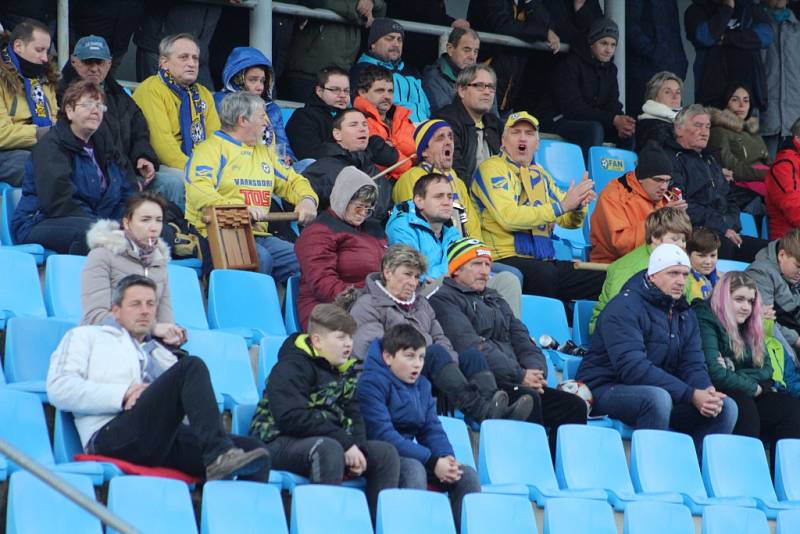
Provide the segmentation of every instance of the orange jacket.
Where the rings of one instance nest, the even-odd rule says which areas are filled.
[[[410,120],[411,111],[403,106],[393,105],[387,116],[391,116],[391,128],[382,120],[376,107],[365,98],[357,96],[353,104],[355,108],[364,113],[367,119],[370,137],[376,135],[391,143],[398,152],[398,161],[401,161],[416,153],[414,138],[415,127]],[[387,174],[395,180],[414,165],[414,159],[410,159]],[[376,166],[381,170],[387,167]]]
[[[592,262],[610,263],[645,243],[645,219],[653,211],[667,204],[664,198],[654,203],[648,196],[633,172],[629,173],[609,183],[601,192],[590,221],[590,241],[592,246],[590,257]]]

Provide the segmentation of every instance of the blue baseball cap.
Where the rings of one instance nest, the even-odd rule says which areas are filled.
[[[102,37],[94,35],[89,35],[79,39],[74,48],[73,55],[80,60],[94,59],[105,60],[112,60],[111,52],[106,40]]]

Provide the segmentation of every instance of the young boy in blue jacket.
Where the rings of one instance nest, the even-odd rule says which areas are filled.
[[[375,342],[370,347],[364,369],[356,389],[368,439],[388,442],[395,446],[400,456],[400,488],[426,489],[430,486],[448,492],[457,528],[460,529],[461,505],[464,495],[481,491],[477,475],[473,468],[459,464],[454,455],[453,449],[437,416],[430,382],[421,374],[424,363],[426,343],[424,337],[410,324],[402,324],[389,328],[381,343]]]

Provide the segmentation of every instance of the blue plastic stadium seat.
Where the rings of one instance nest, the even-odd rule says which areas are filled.
[[[546,433],[540,424],[506,420],[486,420],[481,425],[478,467],[479,476],[484,492],[518,495],[526,497],[531,501],[535,501],[539,507],[547,507],[553,498],[566,497],[606,500],[608,495],[602,490],[578,490],[560,489],[555,474]]]
[[[193,270],[198,278],[202,273],[202,262],[199,258],[191,257],[192,258],[173,259],[170,261],[170,265],[185,267]]]
[[[776,448],[775,471],[775,488],[777,496],[780,500],[800,500],[800,439],[782,439],[777,444]]]
[[[739,261],[732,260],[728,260],[720,259],[717,263],[717,270],[721,273],[736,271],[745,271],[749,265],[748,263]]]
[[[317,534],[321,533],[344,534],[373,534],[369,511],[364,493],[354,489],[334,486],[318,485],[305,485],[296,489],[292,495],[291,512],[291,534]]]
[[[286,338],[285,336],[265,336],[261,341],[259,348],[257,368],[257,387],[259,394],[263,394],[268,377],[277,360],[279,350]]]
[[[386,489],[379,494],[376,524],[376,534],[405,534],[409,533],[422,534],[456,534],[452,513],[449,500],[444,493],[410,489]]]
[[[283,120],[284,125],[288,122],[294,112],[296,108],[284,106],[280,108],[282,120]]]
[[[53,532],[69,532],[85,534],[102,534],[103,530],[100,520],[26,471],[13,473],[9,485],[6,534],[48,533]],[[63,473],[59,475],[63,480],[85,496],[93,500],[95,496],[91,480],[84,476]]]
[[[209,326],[204,307],[201,288],[195,271],[188,267],[184,267],[172,262],[167,266],[168,276],[168,283],[170,291],[170,297],[175,323],[187,329],[202,330],[208,330]]]
[[[725,505],[707,506],[703,512],[702,527],[702,534],[770,534],[770,529],[765,515],[761,510]]]
[[[683,502],[681,495],[675,492],[635,493],[629,472],[621,437],[614,429],[591,426],[570,424],[559,426],[556,453],[556,476],[561,487],[573,489],[600,489],[607,492],[609,501],[617,511],[624,511],[628,503],[640,500],[652,500],[679,504]]]
[[[551,499],[545,508],[544,515],[544,534],[617,534],[617,530],[612,509],[606,502],[585,499],[569,498]]]
[[[687,507],[679,504],[665,503],[650,501],[631,502],[626,509],[624,519],[624,534],[695,534],[695,528],[691,513]]]
[[[800,508],[800,501],[779,501],[773,487],[762,441],[755,438],[731,435],[713,434],[705,437],[703,442],[702,471],[705,485],[711,495],[717,497],[751,497],[756,500],[758,508],[764,512],[769,519],[775,519],[780,510]]]
[[[631,151],[616,148],[600,146],[595,146],[590,148],[589,153],[589,169],[590,177],[595,183],[595,190],[598,196],[609,182],[635,169],[638,157],[636,153]]]
[[[762,224],[760,236],[763,239],[769,239],[769,221],[767,216],[766,215],[762,217]]]
[[[565,261],[573,261],[573,254],[569,244],[565,241],[560,239],[553,239],[553,244],[555,252],[555,259]]]
[[[21,196],[21,188],[5,187],[0,190],[0,245],[27,254],[32,255],[37,265],[41,265],[50,251],[46,251],[40,244],[16,244],[11,233],[11,222],[15,208],[19,201]]]
[[[591,246],[586,238],[582,227],[569,229],[556,225],[554,229],[554,234],[562,241],[567,244],[572,253],[572,258],[588,262]]]
[[[740,234],[742,235],[756,238],[760,237],[758,228],[754,217],[752,214],[744,212],[740,212],[740,223],[742,228]]]
[[[453,449],[456,460],[462,464],[473,468],[477,470],[475,463],[473,451],[467,426],[463,420],[457,418],[444,416],[439,416],[440,421],[451,445]]]
[[[316,162],[316,160],[312,158],[306,158],[295,162],[292,166],[296,173],[302,173],[306,169],[312,164]]]
[[[4,481],[7,479],[8,475],[8,466],[7,462],[3,456],[0,456],[0,482]]]
[[[750,507],[755,507],[755,500],[745,497],[716,498],[707,496],[701,473],[693,440],[688,434],[659,430],[641,429],[634,432],[631,444],[631,474],[635,490],[640,493],[676,492],[682,495],[685,505],[689,507],[693,515],[700,516],[707,505],[728,505]]]
[[[81,454],[84,452],[81,444],[79,435],[75,426],[73,414],[69,412],[65,412],[57,409],[55,413],[55,419],[53,441],[53,450],[56,463],[60,464],[72,462],[77,454]],[[114,477],[123,475],[123,473],[116,465],[106,462],[95,462],[102,467],[104,481],[107,481]]]
[[[204,484],[201,517],[201,534],[218,534],[268,532],[272,534],[289,534],[279,488],[255,482],[241,481],[211,481]]]
[[[8,321],[6,330],[5,349],[5,375],[6,381],[11,387],[37,394],[42,401],[46,401],[47,397],[45,384],[51,356],[58,346],[64,336],[76,324],[69,322],[52,318],[14,317]]]
[[[521,320],[529,330],[529,334],[537,345],[541,336],[546,334],[561,344],[570,339],[570,331],[563,303],[559,300],[543,296],[522,294],[521,299]],[[563,360],[567,356],[555,350],[543,349],[543,351],[549,354],[556,368],[561,370],[563,366]]]
[[[15,316],[26,317],[46,317],[47,313],[42,295],[37,268],[32,255],[5,247],[0,247],[0,265],[2,265],[2,276],[0,276],[0,330],[4,330],[8,319]]]
[[[473,493],[465,496],[462,503],[461,534],[482,534],[495,532],[505,534],[538,534],[538,530],[530,503],[527,499],[520,496],[483,493]]]
[[[297,304],[297,300],[299,295],[300,283],[300,276],[292,276],[287,279],[285,297],[285,303],[284,320],[287,334],[292,334],[300,331],[301,329],[298,315]]]
[[[564,191],[568,190],[571,182],[577,183],[581,181],[586,168],[581,149],[578,145],[556,140],[542,139],[535,157],[535,162],[540,165],[551,175],[558,186]]]
[[[55,254],[48,257],[46,261],[44,297],[48,315],[54,317],[79,323],[82,317],[81,300],[81,274],[86,261],[85,256]]]
[[[108,508],[141,531],[150,534],[196,533],[197,529],[189,489],[184,482],[172,479],[144,476],[123,476],[112,479],[109,484],[108,495]],[[116,533],[114,529],[108,528],[108,534]]]
[[[787,510],[779,512],[776,524],[776,534],[796,534],[800,532],[800,510]]]
[[[573,322],[572,339],[577,346],[589,347],[591,340],[591,336],[589,333],[589,323],[595,306],[598,301],[584,300],[578,300],[574,302],[573,315]]]

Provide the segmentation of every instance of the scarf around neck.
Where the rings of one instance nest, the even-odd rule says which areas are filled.
[[[181,86],[166,69],[159,68],[159,76],[162,81],[181,101],[179,116],[179,123],[181,134],[181,150],[187,156],[191,156],[193,146],[206,139],[205,120],[207,105],[201,98],[198,83],[191,84],[188,89]]]
[[[43,77],[29,78],[23,75],[19,57],[15,53],[10,42],[7,47],[0,50],[0,55],[3,62],[12,66],[17,72],[23,80],[26,99],[30,110],[33,124],[38,127],[48,127],[53,125],[51,117],[50,107],[44,92],[44,81]]]
[[[158,240],[154,239],[152,244],[143,243],[136,239],[134,235],[128,230],[123,230],[127,239],[137,253],[142,265],[146,268],[151,266],[154,258],[154,254],[158,244]]]

